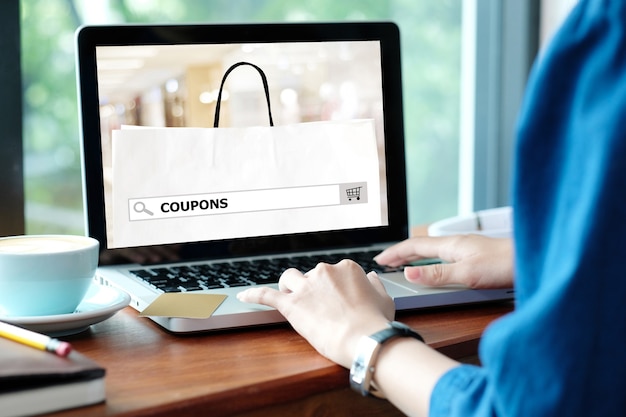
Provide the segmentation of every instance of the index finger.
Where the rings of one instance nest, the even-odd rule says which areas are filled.
[[[240,301],[247,303],[260,304],[279,309],[278,306],[287,295],[288,294],[269,287],[253,287],[246,290],[239,292],[236,297]]]
[[[437,258],[441,257],[441,249],[447,243],[445,238],[437,237],[420,237],[409,238],[386,249],[373,259],[381,265],[393,266],[399,266],[414,261],[427,258]]]

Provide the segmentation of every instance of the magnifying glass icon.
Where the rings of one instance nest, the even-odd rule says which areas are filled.
[[[144,203],[139,201],[140,202],[136,202],[133,206],[134,211],[138,213],[145,213],[153,217],[154,213],[146,208]]]

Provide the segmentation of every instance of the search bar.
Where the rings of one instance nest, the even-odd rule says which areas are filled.
[[[353,204],[366,202],[366,200],[346,197],[346,190],[360,190],[366,187],[365,183],[356,183],[352,184],[339,184],[241,191],[142,198],[134,198],[128,199],[129,221],[135,221],[238,213],[329,206],[344,204],[348,203]]]

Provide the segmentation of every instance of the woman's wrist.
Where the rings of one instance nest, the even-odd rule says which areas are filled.
[[[358,346],[361,339],[388,327],[389,320],[382,316],[379,318],[372,318],[374,319],[364,321],[356,325],[351,326],[346,329],[344,342],[339,345],[345,349],[343,349],[342,358],[343,358],[339,364],[349,369],[352,365],[352,363],[357,352]]]
[[[397,340],[409,338],[424,343],[424,338],[408,326],[398,321],[388,322],[384,329],[375,332],[368,336],[364,336],[360,338],[355,356],[350,369],[350,384],[353,389],[365,396],[370,394],[380,397],[384,396],[375,386],[373,382],[374,374],[376,367],[376,362],[380,353],[385,347]]]

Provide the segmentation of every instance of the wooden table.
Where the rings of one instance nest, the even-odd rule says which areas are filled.
[[[106,368],[107,403],[58,413],[54,416],[228,416],[306,416],[311,415],[346,416],[403,415],[387,401],[361,397],[349,389],[348,372],[317,354],[308,343],[287,325],[180,336],[169,334],[148,319],[139,317],[132,308],[126,308],[107,321],[94,325],[86,332],[69,338],[75,349],[94,359]],[[512,310],[512,302],[498,303],[400,313],[396,318],[418,329],[430,346],[456,359],[463,360],[475,358],[479,339],[485,327],[493,320]]]

